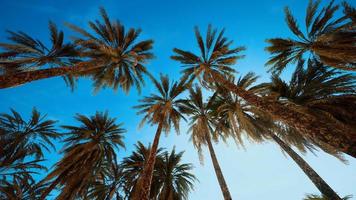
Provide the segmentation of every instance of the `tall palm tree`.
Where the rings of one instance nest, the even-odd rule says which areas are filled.
[[[203,86],[210,87],[214,87],[214,83],[222,85],[232,92],[236,94],[252,105],[263,111],[270,113],[274,118],[283,122],[296,129],[307,136],[328,144],[334,148],[350,155],[356,158],[356,134],[354,129],[334,121],[312,113],[305,109],[297,109],[291,105],[284,105],[276,101],[269,101],[266,99],[249,92],[242,88],[237,86],[225,77],[232,75],[235,70],[232,67],[233,65],[240,56],[238,54],[242,48],[231,48],[231,42],[224,35],[224,31],[221,31],[216,38],[217,29],[213,29],[209,26],[206,37],[204,41],[197,27],[195,32],[201,54],[200,56],[188,51],[181,50],[176,48],[172,51],[176,52],[171,58],[182,63],[184,68],[183,75],[192,79],[197,78],[202,82]]]
[[[296,38],[297,39],[285,38],[278,38],[268,39],[267,41],[270,45],[265,49],[273,55],[266,64],[271,66],[271,71],[279,73],[284,70],[287,65],[303,59],[303,55],[307,52],[311,53],[312,56],[318,59],[326,65],[339,69],[354,71],[356,70],[356,57],[355,53],[356,49],[355,45],[356,43],[355,24],[352,24],[352,6],[344,2],[344,7],[345,15],[338,17],[333,17],[339,9],[339,5],[333,5],[334,1],[331,1],[329,4],[318,11],[320,0],[310,0],[306,10],[305,23],[305,33],[300,29],[297,22],[288,7],[285,8],[286,21],[289,28]]]
[[[194,189],[194,183],[196,180],[195,176],[190,172],[193,168],[192,164],[188,163],[182,163],[182,159],[184,152],[176,153],[174,148],[170,153],[167,151],[163,152],[162,157],[162,162],[159,162],[157,170],[159,181],[157,182],[162,182],[162,186],[159,194],[157,200],[184,200],[188,199],[188,195],[190,191]]]
[[[50,24],[51,35],[53,46],[52,50],[48,50],[40,41],[32,38],[26,34],[21,32],[18,33],[10,32],[11,36],[10,39],[16,44],[0,44],[5,51],[1,55],[7,55],[11,54],[11,59],[6,59],[0,62],[0,66],[15,65],[19,64],[21,68],[29,66],[44,69],[30,70],[24,70],[18,73],[6,74],[0,75],[0,88],[6,88],[16,86],[36,80],[59,76],[69,75],[67,80],[72,84],[75,77],[84,75],[89,76],[93,79],[96,90],[102,87],[111,87],[115,89],[119,87],[128,92],[132,86],[136,86],[139,90],[143,82],[143,75],[148,73],[145,66],[146,61],[154,57],[151,52],[153,40],[136,41],[140,33],[140,29],[136,29],[130,28],[127,32],[123,25],[117,21],[111,21],[103,8],[99,10],[103,20],[90,21],[89,25],[95,34],[94,35],[79,27],[69,24],[68,26],[84,37],[74,39],[74,44],[63,45],[63,32],[58,32],[53,24]],[[71,58],[73,56],[79,56],[81,60],[66,59]],[[43,68],[47,65],[54,66],[49,68]]]
[[[50,184],[40,199],[44,199],[55,187],[60,186],[61,190],[56,200],[71,200],[85,195],[90,187],[90,184],[95,183],[105,169],[111,166],[106,165],[116,161],[116,151],[120,147],[124,147],[123,138],[122,134],[126,132],[126,130],[121,128],[122,124],[115,124],[115,118],[110,118],[107,112],[98,112],[93,116],[89,117],[79,114],[74,118],[81,124],[78,126],[61,126],[70,132],[66,132],[67,138],[63,141],[65,142],[64,153],[64,157],[56,164],[54,169],[46,176],[42,182],[46,182]]]
[[[249,105],[236,95],[234,95],[227,91],[220,90],[216,98],[216,103],[219,105],[217,110],[220,116],[227,118],[230,123],[234,123],[230,126],[235,127],[234,131],[239,142],[242,142],[241,138],[241,134],[245,132],[246,136],[254,141],[260,142],[267,138],[271,138],[275,142],[293,159],[320,191],[322,193],[331,199],[341,199],[337,194],[312,168],[309,164],[290,147],[290,145],[283,141],[276,133],[278,133],[285,138],[288,139],[289,134],[295,134],[294,132],[290,133],[288,129],[281,128],[281,124],[277,124],[271,120],[268,114],[262,112],[254,107]],[[255,92],[262,92],[265,87],[264,84],[252,86],[258,77],[249,72],[247,75],[239,79],[236,84],[249,90]],[[309,149],[311,148],[307,142],[301,137],[298,141],[294,140],[289,140],[291,144],[296,144],[303,152],[305,147]]]
[[[224,177],[212,144],[212,140],[218,141],[218,137],[224,138],[227,136],[223,134],[226,130],[223,130],[224,126],[221,126],[215,117],[214,113],[213,104],[214,101],[212,97],[208,102],[204,102],[202,92],[200,88],[196,86],[195,90],[190,88],[189,100],[185,104],[185,106],[182,111],[190,117],[190,124],[189,131],[191,134],[191,138],[194,145],[197,149],[199,153],[202,151],[202,146],[207,145],[208,147],[212,162],[214,167],[215,173],[219,183],[221,190],[225,200],[231,200],[232,198]]]
[[[4,180],[8,176],[14,176],[27,178],[31,178],[31,173],[38,171],[46,168],[39,163],[44,157],[44,150],[50,151],[50,147],[54,148],[53,140],[57,139],[61,136],[54,127],[55,121],[46,119],[46,115],[41,115],[34,107],[30,119],[27,121],[17,112],[11,108],[11,114],[4,113],[0,114],[0,143],[1,147],[0,152],[0,180]]]
[[[150,146],[146,147],[139,141],[135,146],[135,151],[132,152],[130,156],[124,158],[120,165],[123,170],[124,188],[123,188],[126,198],[129,199],[134,196],[134,194],[138,189],[138,181],[142,175],[150,154],[151,148]],[[159,195],[160,189],[162,186],[162,181],[160,181],[158,174],[158,170],[163,170],[158,165],[162,164],[163,154],[163,149],[158,147],[156,155],[156,160],[153,174],[151,187],[150,192],[150,199],[154,199]]]
[[[169,133],[172,124],[177,133],[179,130],[179,125],[180,119],[184,118],[180,112],[180,108],[185,100],[179,99],[178,100],[178,96],[185,90],[186,81],[184,79],[179,82],[170,83],[168,76],[161,75],[160,82],[153,78],[152,80],[155,86],[158,91],[158,94],[152,94],[139,101],[142,103],[134,108],[139,109],[138,114],[144,114],[141,124],[142,125],[147,121],[151,124],[156,124],[158,125],[150,153],[145,167],[142,176],[139,181],[138,185],[138,189],[133,198],[135,200],[148,200],[150,195],[150,190],[156,157],[160,136],[162,132]]]
[[[169,153],[160,148],[157,154],[152,181],[150,196],[150,199],[163,200],[179,200],[188,199],[188,194],[193,188],[193,182],[197,180],[194,175],[190,172],[192,169],[192,165],[188,163],[181,163],[182,161],[183,152],[176,153],[174,149]],[[125,180],[124,185],[127,188],[128,200],[135,191],[137,182],[142,174],[145,164],[148,159],[149,153],[151,149],[150,147],[146,148],[142,143],[138,142],[136,149],[129,157],[124,158],[121,164],[123,171],[123,176]]]

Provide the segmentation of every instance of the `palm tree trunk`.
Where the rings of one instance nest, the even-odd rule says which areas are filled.
[[[312,168],[304,159],[300,156],[289,146],[285,143],[276,135],[274,133],[268,132],[268,133],[277,144],[291,157],[304,172],[319,190],[319,191],[329,199],[332,200],[342,200],[337,194]]]
[[[141,176],[137,184],[137,191],[133,195],[132,200],[149,200],[152,180],[154,169],[156,158],[157,151],[159,143],[160,136],[162,132],[162,123],[159,123],[154,139],[152,147],[147,161],[144,168]]]
[[[237,86],[229,81],[222,75],[214,71],[210,71],[215,82],[222,85],[232,92],[238,95],[249,103],[264,111],[269,113],[277,119],[295,128],[301,133],[305,133],[307,137],[315,139],[333,147],[336,149],[348,154],[351,156],[356,158],[356,131],[346,125],[329,120],[320,116],[314,115],[307,111],[302,113],[287,105],[283,105],[276,101],[267,101],[260,97]]]
[[[224,200],[232,200],[232,198],[227,185],[221,169],[215,153],[213,146],[211,142],[210,136],[207,135],[206,138],[207,144],[208,142],[208,147],[211,158],[214,168],[219,184],[224,197]]]
[[[0,78],[0,89],[1,89],[18,86],[26,83],[38,80],[49,78],[66,75],[69,74],[77,74],[86,71],[102,67],[99,65],[90,65],[90,66],[86,63],[80,63],[74,66],[65,66],[53,68],[35,70],[33,71],[29,71],[21,72],[9,75],[1,75]]]

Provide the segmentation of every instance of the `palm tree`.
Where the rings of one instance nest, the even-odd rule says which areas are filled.
[[[189,190],[193,190],[194,186],[193,184],[196,180],[195,176],[190,172],[193,168],[192,164],[188,163],[182,163],[182,159],[184,152],[176,153],[174,148],[170,153],[167,151],[163,152],[162,157],[162,162],[159,162],[157,168],[157,172],[159,180],[158,182],[162,182],[162,186],[159,194],[157,200],[184,200],[188,199]]]
[[[344,7],[345,15],[337,18],[333,18],[339,7],[338,5],[333,5],[333,1],[332,1],[318,12],[320,0],[316,1],[310,0],[306,10],[305,25],[306,34],[302,32],[288,7],[285,8],[286,21],[290,30],[297,39],[285,38],[278,38],[268,39],[267,41],[270,45],[265,49],[273,55],[266,64],[271,66],[271,71],[279,73],[284,70],[287,65],[303,59],[303,55],[307,52],[311,53],[311,55],[319,60],[326,65],[339,69],[354,71],[356,70],[356,56],[354,52],[356,51],[355,42],[356,44],[355,26],[352,22],[352,6],[344,2]]]
[[[182,105],[184,101],[177,98],[185,89],[185,80],[181,80],[180,82],[176,82],[170,83],[168,76],[161,75],[160,82],[152,78],[153,83],[158,91],[158,94],[153,94],[140,100],[141,104],[134,108],[139,109],[138,114],[144,114],[141,124],[142,125],[147,121],[151,124],[156,124],[158,125],[149,157],[147,161],[142,175],[139,181],[138,185],[138,189],[133,198],[135,200],[148,200],[150,195],[150,190],[151,184],[155,163],[157,151],[159,143],[160,136],[162,132],[169,133],[172,124],[177,133],[179,130],[179,123],[181,118],[185,119],[184,118],[179,110]]]
[[[176,153],[174,149],[169,153],[160,148],[157,154],[151,186],[150,199],[165,200],[177,200],[188,199],[188,194],[193,188],[193,183],[196,179],[194,175],[190,172],[192,169],[192,165],[188,163],[181,163],[182,161],[183,152]],[[141,142],[137,142],[136,149],[129,157],[124,158],[121,164],[123,170],[124,184],[124,188],[126,188],[127,198],[129,199],[135,192],[137,183],[143,171],[145,164],[148,159],[149,153],[151,149],[150,147],[146,148]]]
[[[9,180],[1,180],[0,183],[0,199],[17,200],[32,200],[39,199],[41,194],[44,190],[46,186],[47,185],[39,185],[34,181],[32,177],[25,177],[27,178],[16,176],[16,175],[12,177],[11,181]]]
[[[55,121],[46,119],[46,115],[42,115],[34,108],[29,120],[26,121],[19,113],[12,109],[11,110],[11,114],[2,113],[0,116],[0,178],[0,199],[9,199],[13,200],[28,199],[37,199],[44,188],[44,185],[36,184],[32,175],[46,169],[40,162],[43,161],[44,155],[43,151],[45,150],[50,151],[50,147],[54,147],[52,141],[60,137],[55,128],[54,127]]]
[[[116,151],[120,147],[124,147],[123,138],[122,134],[126,132],[125,129],[121,128],[122,124],[115,124],[115,118],[110,118],[107,112],[97,112],[94,116],[88,117],[79,114],[74,118],[81,123],[79,126],[61,126],[65,129],[69,131],[65,140],[64,156],[55,166],[55,168],[41,181],[49,183],[48,187],[41,197],[43,199],[57,186],[61,186],[61,191],[56,200],[71,200],[77,197],[85,196],[90,185],[96,181],[107,167],[111,167],[106,164],[115,162],[117,158]]]
[[[95,35],[93,35],[81,28],[70,24],[68,26],[83,36],[83,38],[76,38],[73,44],[63,45],[63,32],[58,32],[53,24],[50,24],[51,35],[53,46],[52,50],[48,50],[42,43],[21,32],[18,33],[10,32],[11,36],[10,39],[16,44],[1,44],[0,47],[4,48],[5,52],[0,55],[6,55],[11,54],[11,59],[6,59],[0,62],[0,66],[15,65],[20,64],[21,69],[28,66],[32,68],[43,68],[46,64],[55,67],[33,70],[24,70],[18,73],[0,75],[0,88],[6,88],[16,86],[33,81],[52,77],[68,75],[68,79],[69,83],[73,83],[75,77],[84,75],[89,76],[93,79],[96,90],[102,87],[111,87],[115,89],[119,87],[128,92],[132,86],[136,86],[139,90],[143,82],[143,75],[148,73],[145,66],[146,61],[154,57],[151,52],[153,40],[136,41],[140,33],[140,29],[135,29],[131,28],[125,32],[125,27],[117,21],[111,22],[103,7],[100,11],[103,21],[88,22]],[[81,60],[72,60],[73,55],[75,57],[79,56]],[[42,52],[37,48],[43,48]]]
[[[325,197],[327,196],[321,195],[321,196],[319,195],[309,194],[302,200],[329,200],[329,198]],[[352,195],[347,195],[349,196],[345,196],[344,198],[341,199],[344,200],[348,200],[352,198]]]
[[[24,158],[29,158],[31,156],[25,156],[21,157],[15,157],[16,159],[13,164],[6,166],[0,166],[0,199],[20,200],[24,199],[28,199],[31,197],[39,197],[40,193],[34,179],[33,174],[37,174],[43,170],[48,169],[39,163],[44,160],[37,159],[33,159],[30,161],[23,161]],[[41,187],[41,191],[43,191],[41,185],[38,186]]]
[[[104,168],[99,176],[98,180],[94,180],[96,181],[90,185],[90,187],[85,195],[83,199],[106,200],[117,199],[119,200],[124,199],[122,192],[125,192],[126,185],[123,169],[117,162],[112,162],[110,165],[109,163],[105,164],[105,166],[109,166]]]
[[[191,134],[191,138],[194,145],[197,149],[199,153],[202,151],[202,146],[207,145],[218,181],[223,195],[225,200],[231,200],[232,198],[224,177],[220,166],[216,156],[215,151],[212,144],[212,139],[217,141],[219,136],[224,139],[228,136],[221,133],[225,133],[224,126],[221,126],[217,120],[214,115],[214,111],[213,107],[214,98],[211,98],[206,104],[203,100],[201,88],[197,87],[194,89],[190,89],[189,100],[185,104],[185,106],[182,111],[190,117],[190,124],[189,131]]]
[[[57,26],[53,22],[49,22],[49,26],[51,45],[50,47],[45,46],[44,43],[37,39],[32,37],[21,31],[18,32],[8,31],[9,35],[8,39],[13,43],[0,43],[0,47],[5,51],[0,54],[0,67],[3,71],[0,77],[0,88],[12,87],[35,80],[51,77],[49,72],[60,69],[60,66],[67,66],[77,61],[79,55],[76,47],[73,43],[64,43],[64,33],[58,30]],[[45,66],[50,66],[47,70],[40,70],[38,69]],[[64,79],[70,82],[70,76]],[[57,75],[66,75],[65,73]]]
[[[142,177],[145,166],[148,160],[151,149],[151,147],[146,147],[139,141],[135,146],[135,151],[132,152],[130,156],[124,158],[120,165],[123,171],[124,186],[123,189],[126,198],[129,199],[134,196],[134,194],[138,189],[138,180]],[[158,174],[158,170],[163,170],[159,166],[163,161],[163,155],[162,153],[163,149],[158,147],[156,155],[156,158],[150,191],[150,199],[154,199],[159,195],[160,189],[162,186],[162,181],[160,181]]]
[[[323,116],[355,128],[354,120],[356,116],[352,109],[356,106],[356,80],[354,74],[342,73],[334,69],[324,68],[321,63],[314,59],[313,60],[309,59],[307,63],[307,68],[303,69],[303,60],[301,63],[295,70],[289,83],[287,83],[277,76],[276,75],[272,76],[272,82],[267,86],[271,97],[286,104],[290,103],[299,105],[305,107],[318,114],[324,114]]]
[[[355,130],[334,121],[312,113],[304,109],[297,109],[291,105],[284,105],[276,101],[270,101],[245,90],[229,81],[226,77],[232,75],[234,71],[232,66],[240,56],[238,54],[242,48],[229,48],[232,42],[223,36],[224,30],[219,33],[216,38],[217,31],[209,26],[205,40],[205,44],[198,29],[195,30],[197,40],[200,48],[201,56],[196,55],[188,51],[178,49],[174,48],[175,55],[170,58],[182,63],[184,68],[183,75],[191,79],[198,78],[204,87],[215,87],[212,83],[217,83],[225,87],[230,91],[236,94],[252,105],[263,111],[270,113],[275,118],[287,124],[307,136],[328,144],[334,148],[350,155],[356,158],[356,143]]]
[[[11,114],[4,113],[0,114],[0,143],[1,147],[0,152],[0,180],[5,180],[7,176],[11,176],[23,177],[24,179],[31,178],[31,174],[39,170],[46,169],[39,162],[43,160],[44,156],[44,149],[50,152],[50,147],[54,148],[53,140],[61,137],[54,127],[55,121],[46,119],[46,115],[41,115],[34,107],[30,119],[27,121],[17,112],[11,108]]]
[[[320,191],[322,193],[331,199],[341,199],[337,194],[312,168],[309,164],[290,147],[290,145],[283,141],[276,133],[278,133],[287,140],[291,133],[300,136],[299,134],[294,132],[290,133],[290,129],[286,129],[280,124],[276,124],[267,114],[262,112],[254,107],[249,105],[236,95],[234,95],[222,88],[216,96],[216,103],[219,105],[217,109],[218,114],[223,118],[227,118],[234,128],[235,136],[241,144],[242,143],[241,136],[242,132],[246,134],[248,138],[252,139],[253,141],[260,142],[267,138],[271,138],[275,142],[293,159]],[[252,92],[262,92],[267,85],[263,84],[252,86],[258,77],[251,73],[248,74],[240,78],[236,84]],[[296,144],[303,151],[305,151],[305,147],[309,149],[312,147],[301,137],[297,140],[289,140],[291,144]]]

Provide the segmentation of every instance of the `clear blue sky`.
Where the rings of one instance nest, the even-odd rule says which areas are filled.
[[[209,23],[220,28],[225,26],[227,35],[234,40],[236,45],[244,45],[249,49],[245,52],[246,58],[236,65],[236,69],[243,74],[249,71],[254,71],[265,81],[269,79],[264,64],[269,55],[263,50],[266,45],[265,39],[277,36],[285,37],[291,36],[284,21],[283,7],[287,5],[291,7],[293,11],[302,22],[307,0],[278,0],[270,1],[254,0],[218,1],[204,0],[190,1],[186,0],[174,1],[155,0],[149,1],[140,0],[124,1],[120,0],[94,1],[16,0],[1,0],[0,42],[4,41],[6,37],[5,30],[21,30],[48,42],[48,20],[52,20],[64,29],[67,37],[73,33],[62,25],[65,21],[87,28],[87,21],[98,18],[98,6],[104,6],[111,18],[119,19],[127,27],[139,27],[143,29],[142,39],[152,38],[155,42],[154,47],[155,59],[149,63],[148,68],[153,74],[166,73],[175,79],[179,78],[179,64],[169,59],[173,47],[198,50],[194,39],[193,28],[196,24],[204,30]],[[125,141],[127,146],[126,151],[119,152],[120,157],[127,156],[131,151],[135,142],[139,140],[147,144],[152,140],[156,127],[146,126],[142,129],[138,129],[140,118],[131,107],[136,104],[139,96],[133,89],[128,96],[120,91],[115,92],[110,89],[104,90],[94,95],[90,80],[81,79],[76,90],[72,93],[60,77],[47,80],[38,81],[15,88],[0,90],[0,112],[8,112],[12,107],[27,117],[33,107],[37,107],[42,112],[48,114],[49,118],[59,120],[60,124],[73,124],[73,116],[77,113],[90,115],[98,111],[108,110],[111,116],[118,116],[118,121],[123,122],[128,130]],[[268,143],[261,145],[247,143],[246,149],[238,148],[232,141],[228,145],[221,143],[216,145],[216,151],[224,174],[234,199],[247,200],[301,200],[306,193],[317,193],[319,192],[292,160],[283,155],[279,148],[274,143]],[[162,137],[160,145],[170,149],[175,145],[178,150],[185,150],[185,161],[193,163],[195,167],[194,172],[200,181],[196,186],[195,190],[189,197],[193,200],[220,200],[222,196],[209,157],[205,151],[205,161],[203,167],[199,162],[198,156],[191,143],[186,133],[186,124],[182,122],[182,130],[179,136],[172,132],[168,137]],[[316,156],[309,154],[304,157],[325,180],[342,196],[350,194],[356,195],[356,159],[346,156],[349,161],[348,166],[342,163],[335,158],[320,152]],[[143,90],[142,95],[148,94],[153,91],[152,85],[148,84]],[[51,154],[47,163],[51,164],[58,160],[59,156]],[[290,75],[290,69],[282,75],[287,79]]]

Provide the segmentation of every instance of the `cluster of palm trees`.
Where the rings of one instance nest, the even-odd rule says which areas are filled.
[[[136,183],[143,172],[144,167],[147,162],[148,155],[151,150],[139,142],[131,156],[125,158],[119,164],[117,154],[118,150],[124,148],[123,135],[126,131],[121,124],[117,124],[115,118],[110,118],[107,113],[98,112],[93,116],[89,117],[78,114],[75,118],[79,122],[79,126],[61,126],[65,132],[59,132],[55,126],[55,121],[47,120],[45,115],[42,115],[34,108],[31,117],[27,122],[17,111],[11,110],[11,114],[0,114],[1,144],[3,148],[1,152],[0,177],[0,198],[12,200],[36,199],[46,199],[51,192],[57,194],[56,199],[130,199],[136,189]],[[176,153],[174,149],[170,152],[159,149],[154,172],[151,198],[158,199],[186,199],[189,193],[193,188],[193,183],[197,180],[191,172],[193,166],[188,163],[182,163],[183,152]],[[47,168],[42,164],[45,152],[55,147],[52,142],[56,139],[62,139],[64,145],[62,158],[42,180],[37,181],[33,174],[44,173]]]
[[[143,117],[141,125],[146,123],[158,126],[152,145],[147,148],[139,142],[134,153],[118,164],[116,153],[119,147],[124,147],[122,140],[124,129],[105,113],[98,113],[90,118],[82,115],[75,116],[81,126],[62,126],[67,131],[64,135],[56,133],[53,121],[45,121],[35,109],[31,121],[25,122],[17,112],[12,111],[12,115],[3,114],[0,123],[1,142],[5,147],[1,152],[1,176],[0,195],[16,196],[20,194],[35,198],[44,199],[57,188],[57,199],[126,199],[141,200],[158,199],[162,200],[187,199],[196,178],[190,172],[192,165],[181,163],[182,153],[166,152],[159,148],[159,142],[162,132],[169,133],[172,127],[178,134],[181,119],[188,122],[191,140],[200,154],[205,144],[209,151],[219,185],[225,200],[233,199],[214,150],[214,143],[231,138],[243,146],[244,137],[256,142],[273,141],[296,162],[325,198],[335,200],[342,199],[293,148],[306,152],[320,149],[343,160],[343,153],[356,158],[356,126],[355,122],[356,92],[355,77],[350,71],[356,71],[356,9],[346,2],[342,3],[342,13],[340,17],[334,16],[340,7],[332,2],[321,9],[320,1],[310,0],[306,11],[305,24],[305,33],[300,29],[290,10],[285,8],[287,25],[296,38],[274,38],[266,41],[270,44],[266,49],[272,55],[267,64],[272,74],[270,83],[257,83],[259,77],[251,72],[236,78],[234,67],[245,47],[233,46],[233,41],[224,36],[224,31],[209,26],[204,37],[197,27],[195,33],[199,51],[195,52],[174,48],[171,58],[182,65],[182,77],[177,81],[171,81],[167,75],[160,75],[159,79],[154,78],[145,65],[152,57],[152,40],[138,41],[140,29],[127,29],[119,22],[110,20],[104,9],[100,9],[102,21],[89,22],[92,33],[72,24],[66,24],[80,35],[68,43],[64,43],[64,35],[51,21],[49,25],[52,47],[46,47],[41,41],[21,32],[10,32],[9,40],[13,43],[0,43],[0,47],[4,50],[0,55],[0,88],[9,88],[37,80],[59,76],[74,90],[77,78],[86,77],[92,78],[95,91],[107,87],[128,92],[134,86],[140,91],[146,75],[156,88],[156,92],[142,98],[135,108]],[[64,136],[63,157],[46,177],[35,185],[31,174],[43,168],[39,163],[44,157],[41,149],[53,145],[51,141]],[[287,66],[295,68],[290,81],[283,81],[279,75]]]

